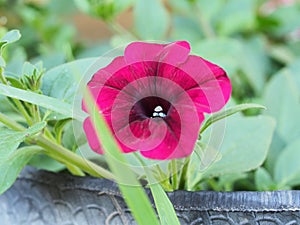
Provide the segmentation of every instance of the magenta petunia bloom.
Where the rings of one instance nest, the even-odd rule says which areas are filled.
[[[197,139],[201,124],[204,119],[204,113],[211,113],[220,110],[226,103],[230,97],[231,89],[230,81],[223,69],[195,55],[189,55],[190,51],[189,42],[180,41],[168,44],[159,44],[139,42],[133,42],[126,47],[124,55],[117,57],[107,66],[98,70],[89,82],[88,86],[100,110],[123,152],[127,153],[137,151],[146,158],[164,160],[184,157],[191,154]],[[84,128],[90,147],[96,152],[102,155],[101,145],[98,140],[89,116],[84,122]],[[86,110],[83,104],[83,109]]]

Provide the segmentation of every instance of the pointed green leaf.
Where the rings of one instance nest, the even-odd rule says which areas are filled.
[[[16,150],[20,144],[20,143],[24,141],[26,137],[29,137],[37,133],[43,129],[46,125],[45,121],[34,125],[26,130],[21,132],[17,131],[16,131],[2,127],[0,129],[0,163],[2,159],[3,160],[7,159]]]
[[[207,119],[205,123],[202,127],[200,133],[201,133],[205,130],[212,124],[220,120],[230,116],[236,113],[249,109],[257,108],[260,109],[267,109],[263,106],[258,104],[250,103],[245,103],[247,104],[242,104],[231,107],[226,109],[226,110],[215,113]]]
[[[73,113],[73,108],[71,104],[65,103],[64,101],[51,97],[50,97],[32,92],[19,89],[12,87],[6,85],[0,84],[0,94],[5,95],[5,96],[17,99],[34,104],[64,115],[67,119],[67,117],[76,119],[80,121],[82,121],[85,117],[85,113],[81,111],[74,111]]]
[[[42,149],[38,147],[34,146],[29,146],[31,147],[24,147],[19,149],[15,152],[8,158],[7,159],[2,161],[0,159],[0,169],[1,173],[0,178],[0,195],[4,192],[13,184],[17,177],[20,172],[30,159],[32,156],[38,153],[42,152]]]
[[[154,199],[155,204],[157,209],[160,220],[161,225],[170,225],[168,224],[176,225],[180,225],[180,223],[177,216],[173,206],[168,197],[166,193],[163,189],[161,185],[157,182],[153,176],[152,171],[147,168],[145,168],[145,172],[146,172],[149,183],[150,183],[149,186]]]

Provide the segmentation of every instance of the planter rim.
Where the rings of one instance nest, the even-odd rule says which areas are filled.
[[[263,191],[245,191],[227,192],[205,191],[195,191],[195,192],[180,190],[167,193],[176,210],[181,211],[187,211],[196,210],[205,211],[210,210],[214,211],[237,212],[235,211],[244,212],[273,212],[296,211],[300,211],[300,191],[296,190]],[[90,177],[79,177],[64,173],[55,173],[42,170],[38,170],[32,167],[28,166],[18,175],[18,180],[22,180],[26,182],[35,182],[52,186],[54,186],[62,190],[76,189],[80,189],[91,192],[102,193],[119,197],[123,197],[120,192],[116,183],[107,179]],[[150,190],[146,188],[147,195],[151,196]]]

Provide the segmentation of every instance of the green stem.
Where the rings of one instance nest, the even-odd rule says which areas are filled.
[[[40,134],[39,136],[26,138],[26,140],[31,143],[35,143],[41,147],[45,148],[45,153],[54,159],[65,164],[69,165],[73,165],[77,167],[91,175],[97,177],[103,177],[109,179],[115,179],[113,174],[107,170],[88,160],[74,153],[60,145],[45,137],[44,135]],[[12,120],[8,117],[2,113],[0,113],[0,121],[8,127],[17,131],[23,131],[27,129]]]
[[[209,23],[203,15],[203,14],[199,8],[199,7],[196,3],[193,8],[194,10],[194,16],[195,14],[197,18],[200,26],[206,38],[215,38],[216,36],[216,35],[213,29]]]
[[[45,137],[49,138],[51,141],[56,142],[57,142],[57,141],[53,135],[52,134],[50,130],[49,132],[49,130],[46,126],[44,129],[44,133]],[[58,143],[60,143],[59,141]]]
[[[66,164],[67,169],[74,175],[79,176],[85,176],[85,173],[79,168],[78,167],[71,164]]]
[[[73,164],[74,165],[85,171],[91,175],[97,177],[103,177],[109,179],[113,179],[115,178],[113,174],[107,170],[88,160],[74,153],[69,150],[64,148],[64,147],[53,142],[42,135],[41,135],[35,138],[37,144],[42,147],[46,150],[48,155],[57,160],[63,163]]]
[[[179,179],[178,189],[184,190],[187,182],[186,183],[188,176],[187,178],[188,174],[188,170],[190,161],[190,156],[189,156],[185,158],[185,163],[182,168]]]
[[[23,131],[27,129],[25,128],[19,124],[12,120],[8,117],[7,116],[0,112],[0,122],[7,126],[8,127],[14,130],[19,131]]]
[[[25,118],[27,123],[29,124],[27,125],[32,125],[32,123],[31,118],[26,110],[20,101],[16,99],[12,98],[12,99],[16,105],[18,109],[19,109],[21,113],[24,117]]]
[[[217,182],[216,182],[214,178],[210,178],[212,179],[208,179],[207,183],[208,181],[208,183],[214,191],[221,191],[219,187]]]
[[[178,174],[176,160],[174,159],[172,160],[171,161],[171,169],[172,185],[174,190],[176,190],[178,187],[178,178],[177,176]]]
[[[32,105],[32,109],[33,113],[31,114],[33,114],[34,122],[41,122],[41,120],[39,108],[37,105]]]
[[[139,38],[125,28],[121,25],[118,23],[114,21],[108,21],[107,23],[108,25],[111,29],[112,30],[116,33],[120,35],[124,35],[124,34],[129,38],[133,40],[139,40]]]

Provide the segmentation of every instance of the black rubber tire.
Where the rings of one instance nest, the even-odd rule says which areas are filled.
[[[107,180],[88,177],[76,177],[66,174],[57,174],[44,171],[38,171],[30,167],[25,168],[13,186],[0,197],[0,225],[42,225],[46,224],[57,225],[91,225],[114,224],[136,224],[124,202],[116,184]],[[169,194],[170,199],[173,203],[181,224],[200,225],[234,225],[238,224],[243,225],[300,225],[300,191],[251,192],[208,192],[204,191],[198,192],[176,191]],[[149,190],[147,191],[150,196]]]

